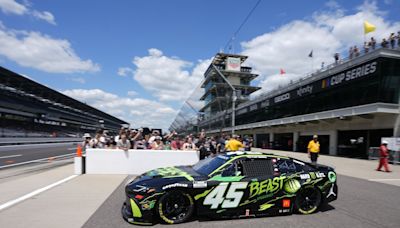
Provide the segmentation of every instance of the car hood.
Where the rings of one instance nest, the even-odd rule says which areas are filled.
[[[127,187],[134,187],[139,185],[149,187],[158,187],[163,186],[170,183],[183,182],[191,182],[199,180],[203,180],[208,177],[204,177],[193,170],[192,166],[176,166],[172,167],[168,167],[155,169],[147,172],[127,183]]]
[[[173,167],[168,167],[155,169],[145,173],[143,176],[146,176],[152,178],[168,178],[181,177],[185,178],[190,181],[199,176],[199,174],[195,172],[191,166],[175,166]]]

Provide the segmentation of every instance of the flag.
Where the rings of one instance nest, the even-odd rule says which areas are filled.
[[[312,59],[313,55],[313,51],[312,49],[308,56],[309,57],[311,57]]]
[[[283,75],[286,73],[285,70],[281,68],[280,70],[280,74]]]
[[[365,34],[375,31],[376,29],[375,25],[372,24],[366,21],[364,21],[364,34]]]

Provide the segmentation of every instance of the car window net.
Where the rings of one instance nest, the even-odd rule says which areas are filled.
[[[271,161],[266,159],[251,159],[253,160],[249,160],[243,161],[242,166],[243,164],[243,169],[244,175],[249,176],[258,176],[273,175],[273,166]]]

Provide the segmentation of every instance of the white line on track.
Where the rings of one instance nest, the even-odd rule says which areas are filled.
[[[73,147],[75,148],[67,148],[67,150],[76,150],[78,148]]]
[[[370,181],[400,181],[400,179],[367,179]]]
[[[44,187],[36,190],[20,197],[16,199],[9,201],[1,205],[0,206],[0,211],[4,209],[12,206],[20,202],[30,198],[36,195],[48,190],[72,179],[78,176],[79,175],[71,175],[71,176]]]
[[[21,165],[37,162],[46,161],[50,158],[43,158],[44,159],[40,159],[28,161],[19,163],[6,165],[4,166],[0,166],[0,169],[5,168]],[[71,154],[67,154],[56,156],[52,156],[51,158],[61,158],[71,156],[76,154],[74,153],[69,153]]]
[[[0,159],[8,158],[19,157],[23,155],[19,154],[17,155],[12,155],[4,156],[0,157]]]

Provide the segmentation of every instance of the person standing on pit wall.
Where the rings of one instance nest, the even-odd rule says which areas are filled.
[[[317,163],[318,155],[319,157],[320,148],[320,144],[318,140],[318,136],[316,135],[314,135],[313,138],[314,139],[310,141],[307,148],[308,148],[308,155],[311,160],[311,163],[315,165]]]
[[[225,147],[226,151],[237,151],[241,148],[244,148],[244,145],[238,140],[238,136],[236,135],[232,135],[232,138],[226,143]]]
[[[383,165],[385,172],[392,172],[389,170],[388,163],[389,152],[387,147],[388,143],[387,141],[383,140],[382,142],[379,150],[380,156],[378,168],[375,170],[379,171],[383,171],[381,169]]]

